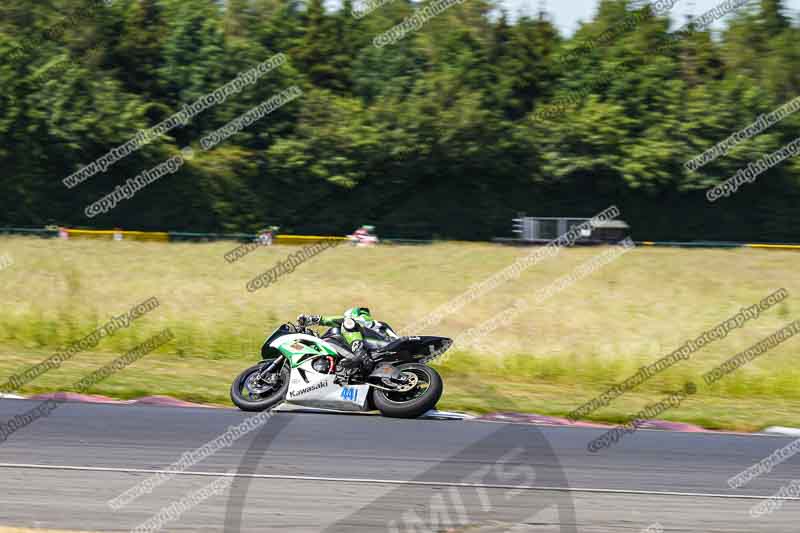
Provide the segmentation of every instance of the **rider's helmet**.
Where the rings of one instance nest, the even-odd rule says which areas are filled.
[[[355,307],[347,310],[344,315],[346,318],[350,318],[359,322],[369,327],[373,327],[374,321],[372,317],[368,308]]]

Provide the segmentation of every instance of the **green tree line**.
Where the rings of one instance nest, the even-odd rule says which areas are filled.
[[[590,216],[615,203],[637,239],[800,241],[800,157],[784,161],[728,197],[709,203],[705,191],[799,136],[800,111],[693,172],[684,163],[800,95],[800,27],[781,0],[755,0],[726,16],[721,30],[692,26],[676,35],[667,16],[641,1],[602,0],[592,18],[569,37],[560,34],[546,13],[531,17],[508,13],[492,0],[467,0],[454,4],[395,42],[376,47],[375,38],[412,16],[421,5],[403,0],[386,2],[364,16],[354,17],[352,0],[328,10],[321,0],[114,0],[11,0],[0,7],[0,226],[38,226],[51,223],[81,227],[202,231],[251,231],[276,223],[285,231],[341,234],[367,222],[390,236],[481,239],[510,234],[511,218],[522,212],[535,216]],[[63,179],[279,52],[288,60],[258,80],[71,189]],[[195,157],[100,216],[88,219],[83,209],[129,179],[172,158],[185,146],[194,147]],[[208,151],[200,150],[199,139],[293,85],[303,93]]]

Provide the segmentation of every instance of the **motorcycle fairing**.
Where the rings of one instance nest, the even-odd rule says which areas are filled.
[[[319,355],[330,356],[340,356],[336,346],[312,335],[304,334],[292,334],[282,336],[271,342],[270,347],[276,349],[290,361],[292,368],[299,366],[302,362]]]
[[[292,334],[283,336],[271,342],[270,347],[279,350],[291,363],[290,382],[286,397],[287,402],[310,407],[348,411],[367,411],[367,396],[370,389],[369,385],[351,385],[343,387],[334,383],[334,374],[317,372],[313,366],[314,361],[322,357],[326,358],[339,356],[338,347],[319,338],[305,334]]]
[[[334,383],[334,375],[319,373],[313,369],[311,360],[307,360],[297,367],[291,369],[290,382],[285,401],[295,404],[326,409],[333,409],[345,411],[364,411],[368,409],[367,398],[370,387],[366,385],[350,385],[343,387]]]

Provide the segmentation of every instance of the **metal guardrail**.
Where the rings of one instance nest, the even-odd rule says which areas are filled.
[[[126,230],[95,230],[63,228],[70,238],[114,239],[118,235],[124,240],[167,242],[203,242],[227,240],[251,242],[257,238],[258,234],[234,233],[165,232],[130,231]],[[782,243],[750,243],[715,241],[634,241],[637,246],[736,249],[737,248],[800,250],[800,244]],[[274,244],[293,245],[301,245],[328,240],[346,240],[346,237],[334,236],[278,235],[274,239]],[[43,238],[58,238],[60,229],[37,228],[0,227],[0,235],[39,236]],[[399,245],[428,245],[439,241],[416,239],[384,239],[379,242],[384,244]],[[523,245],[540,245],[544,243],[528,242],[519,239],[500,238],[492,240],[497,243]],[[607,244],[599,241],[589,241],[584,244]]]
[[[67,234],[69,238],[110,240],[129,240],[146,241],[167,242],[171,240],[167,232],[150,232],[138,231],[116,230],[88,230],[65,228]]]
[[[0,227],[0,235],[37,235],[44,238],[57,237],[58,235],[58,230],[54,229],[36,228],[28,228]]]
[[[773,249],[800,250],[800,244],[786,244],[778,243],[774,244],[764,243],[747,243],[727,242],[705,241],[682,242],[664,241],[636,241],[635,244],[642,246],[669,247],[706,248],[754,248]]]
[[[56,238],[60,236],[60,232],[64,231],[69,239],[129,240],[140,241],[173,242],[204,242],[227,241],[252,242],[258,238],[259,234],[233,233],[170,232],[133,231],[116,229],[108,230],[97,230],[64,228],[52,229],[30,228],[0,228],[0,235],[37,235],[47,238]],[[277,234],[272,241],[276,244],[289,245],[304,245],[322,241],[339,240],[347,240],[347,237],[335,236],[289,235]]]

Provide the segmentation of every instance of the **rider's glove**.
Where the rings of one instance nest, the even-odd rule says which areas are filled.
[[[299,325],[303,326],[312,325],[318,325],[322,318],[318,315],[311,315],[307,316],[307,315],[302,314],[297,317],[297,321]]]

